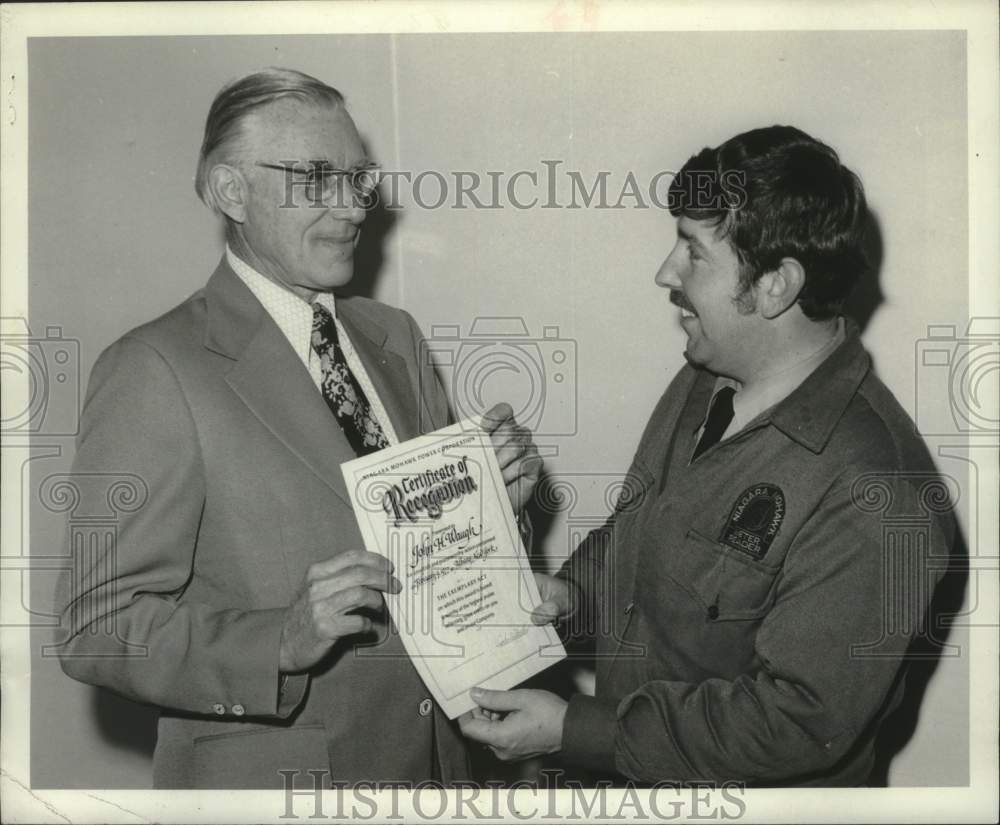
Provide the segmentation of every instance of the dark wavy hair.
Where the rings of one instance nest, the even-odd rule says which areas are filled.
[[[713,149],[706,148],[688,160],[671,183],[668,204],[672,216],[718,223],[719,231],[729,240],[741,264],[740,278],[744,296],[764,273],[776,269],[784,257],[794,258],[804,267],[806,278],[797,301],[806,315],[815,321],[835,316],[868,266],[864,252],[867,206],[861,180],[841,162],[833,149],[794,127],[777,125],[741,133]]]

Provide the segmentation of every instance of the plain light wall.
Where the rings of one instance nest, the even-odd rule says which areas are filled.
[[[267,64],[298,68],[341,88],[372,156],[393,170],[479,173],[534,171],[544,180],[546,159],[591,179],[606,170],[612,203],[630,170],[643,185],[657,172],[678,168],[691,154],[749,128],[776,123],[794,124],[833,146],[864,181],[880,237],[879,302],[863,334],[879,373],[912,415],[916,404],[915,352],[930,323],[965,327],[968,317],[965,43],[962,32],[704,33],[94,38],[32,40],[29,45],[29,235],[30,322],[34,333],[54,325],[81,342],[81,388],[98,353],[128,329],[169,309],[204,284],[222,252],[219,224],[195,197],[192,181],[205,113],[222,83]],[[559,388],[549,382],[545,416],[556,432],[539,436],[550,474],[580,488],[575,510],[555,512],[540,551],[557,565],[575,531],[607,516],[604,488],[624,473],[653,405],[684,359],[677,313],[651,279],[674,242],[673,220],[663,208],[610,209],[421,208],[402,186],[402,209],[378,215],[362,238],[360,282],[377,298],[411,311],[438,350],[458,349],[441,328],[457,327],[464,336],[478,317],[521,319],[529,333],[514,342],[522,353],[566,352],[572,365]],[[65,678],[54,659],[36,654],[50,640],[54,575],[39,574],[32,581],[31,606],[38,618],[32,686],[32,784],[36,787],[149,787],[148,717],[129,703]],[[929,680],[915,731],[891,765],[890,782],[899,785],[965,785],[968,780],[968,659],[963,632],[949,637],[962,655],[943,658]],[[31,501],[33,554],[54,555],[63,541],[66,519]],[[33,461],[30,483],[70,468],[72,439],[48,438],[60,454]],[[485,398],[524,388],[511,372],[481,373]],[[941,467],[965,488],[969,477],[961,462],[940,458]],[[959,516],[968,528],[970,496],[965,495]],[[437,189],[428,181],[423,201],[433,200]],[[559,201],[569,202],[565,179],[561,178]]]

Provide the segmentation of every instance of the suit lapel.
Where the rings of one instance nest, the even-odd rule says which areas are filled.
[[[343,325],[372,383],[377,389],[381,401],[400,441],[405,441],[418,435],[419,425],[415,398],[409,372],[403,358],[386,346],[387,333],[383,328],[355,311],[347,300],[337,304],[338,318]]]
[[[206,288],[206,347],[235,361],[225,380],[260,421],[344,501],[350,503],[339,464],[357,457],[305,368],[271,317],[223,259]],[[412,380],[404,358],[386,346],[387,332],[345,300],[337,304],[337,314],[371,380],[401,442],[419,434],[419,422]]]
[[[357,458],[307,371],[275,324],[268,319],[259,329],[226,380],[252,411],[282,442],[306,464],[346,502],[350,502],[340,468],[340,463]]]
[[[206,288],[207,322],[205,346],[236,361],[224,379],[258,419],[346,503],[350,503],[340,468],[341,463],[356,457],[307,371],[280,330],[250,291],[223,261]]]

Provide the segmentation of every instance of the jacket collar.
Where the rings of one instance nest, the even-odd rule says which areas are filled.
[[[205,347],[235,362],[224,378],[256,417],[346,502],[350,501],[339,465],[356,457],[309,375],[285,337],[253,294],[223,259],[205,287],[206,317]],[[401,439],[412,437],[412,421],[416,415],[406,411],[415,406],[404,359],[384,347],[388,334],[381,326],[354,308],[349,300],[338,304],[338,313],[370,375]]]
[[[871,368],[870,358],[861,343],[859,330],[854,322],[848,319],[845,324],[845,341],[788,396],[774,407],[767,416],[773,424],[790,438],[815,453],[822,452],[834,430]]]
[[[205,288],[206,311],[207,315],[204,345],[210,350],[237,361],[267,316],[266,311],[253,294],[233,271],[223,257],[207,284]]]
[[[269,318],[267,312],[253,294],[233,271],[223,257],[204,289],[208,316],[204,344],[209,349],[234,360],[238,360],[264,320]],[[378,349],[383,348],[388,336],[386,330],[369,318],[355,310],[350,298],[337,300],[337,316],[349,331],[353,343],[356,335],[362,336],[367,344]]]
[[[803,382],[786,397],[748,423],[741,432],[769,424],[773,425],[791,439],[815,453],[819,453],[823,450],[847,407],[870,370],[871,362],[860,341],[859,330],[853,321],[845,318],[845,339]],[[717,375],[702,369],[689,394],[682,420],[692,433],[699,427],[716,386]]]

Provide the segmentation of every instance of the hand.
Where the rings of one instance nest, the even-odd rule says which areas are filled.
[[[536,607],[531,616],[532,621],[536,626],[551,623],[555,624],[567,618],[571,612],[571,593],[570,586],[566,581],[547,574],[535,572],[534,576],[541,598],[541,603]]]
[[[371,630],[372,622],[368,616],[354,612],[360,609],[379,610],[384,606],[381,591],[399,593],[402,584],[394,577],[391,561],[379,555],[361,550],[352,550],[320,563],[314,564],[308,569],[304,586],[296,600],[287,611],[281,637],[279,660],[279,669],[283,672],[297,672],[307,669],[321,659],[341,637]]]
[[[548,691],[534,690],[493,691],[474,688],[470,695],[482,708],[460,717],[459,722],[463,734],[471,739],[485,744],[503,761],[513,761],[556,752],[561,749],[563,723],[568,703]],[[501,720],[486,714],[498,711],[507,712]]]
[[[497,458],[514,512],[518,514],[529,499],[539,478],[543,463],[529,430],[517,424],[511,406],[505,402],[496,405],[483,415],[482,428],[490,434]]]

